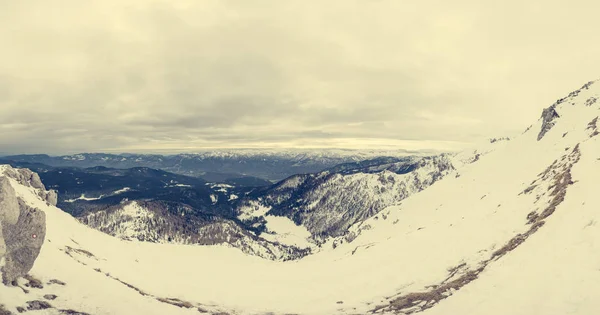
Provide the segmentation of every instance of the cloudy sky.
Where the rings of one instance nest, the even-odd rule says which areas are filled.
[[[455,150],[487,137],[518,134],[538,118],[543,108],[588,81],[600,78],[600,22],[598,1],[517,1],[285,0],[185,0],[175,1],[119,0],[86,1],[78,0],[0,0],[0,153],[139,152],[192,151],[217,147],[306,147],[389,148]]]

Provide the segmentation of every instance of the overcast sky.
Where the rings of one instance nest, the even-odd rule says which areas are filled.
[[[299,0],[200,0],[186,1],[110,0],[94,1],[72,0],[0,0],[0,153],[151,152],[193,151],[211,147],[326,147],[428,149],[450,150],[463,148],[484,138],[518,134],[538,119],[542,109],[588,81],[600,78],[600,4],[596,1],[503,1]]]

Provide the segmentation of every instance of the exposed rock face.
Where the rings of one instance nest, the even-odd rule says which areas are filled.
[[[538,141],[542,139],[547,132],[552,129],[552,128],[555,124],[555,119],[559,118],[560,117],[556,110],[556,105],[558,104],[556,104],[544,109],[541,117],[543,120],[542,127],[539,134],[538,135]]]
[[[46,196],[46,201],[51,204],[51,205],[56,206],[58,201],[58,194],[53,190],[49,190]]]
[[[9,181],[6,177],[0,177],[0,261],[6,253],[7,249],[7,245],[5,240],[4,233],[5,227],[11,226],[17,223],[19,216],[19,207],[17,198],[14,190]]]
[[[52,190],[46,191],[45,187],[42,182],[38,174],[28,169],[21,169],[7,168],[4,173],[9,177],[14,179],[22,185],[27,187],[31,187],[37,190],[40,197],[41,197],[49,203],[55,206],[57,202],[58,197],[56,192]]]
[[[2,273],[2,280],[4,284],[9,284],[15,281],[16,279],[25,275],[29,272],[38,256],[45,237],[45,213],[40,210],[29,207],[24,201],[19,199],[10,183],[9,179],[5,176],[0,175],[0,260],[4,258],[4,266],[0,270]],[[42,193],[47,194],[37,176],[33,176],[31,172],[27,172],[10,168],[4,171],[6,175],[19,181],[24,179],[29,183],[31,187],[38,188]]]
[[[16,193],[10,183],[7,177],[0,177],[0,222],[1,222],[0,226],[9,225],[13,225],[17,223],[19,216],[19,207],[17,198]]]
[[[6,249],[7,249],[6,245],[4,241],[4,239],[2,226],[0,223],[0,260],[2,260],[2,259],[6,253]]]
[[[26,274],[30,271],[41,249],[45,236],[46,231],[45,226],[45,213],[37,209],[32,208],[19,201],[20,211],[20,215],[17,224],[10,226],[4,226],[3,231],[4,237],[7,249],[5,255],[6,263],[3,269],[3,282],[9,283]]]
[[[36,300],[37,301],[28,301],[27,304],[27,309],[28,311],[43,310],[47,309],[52,308],[52,304],[51,306],[48,302]]]

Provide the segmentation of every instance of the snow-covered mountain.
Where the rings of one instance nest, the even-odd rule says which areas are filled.
[[[399,160],[395,159],[371,161],[341,165],[320,173],[295,175],[267,188],[259,189],[250,193],[242,200],[238,209],[240,219],[246,220],[276,216],[288,218],[307,229],[311,234],[311,239],[319,244],[331,237],[338,237],[346,235],[349,227],[373,216],[386,207],[397,203],[411,195],[424,189],[455,170],[448,154],[430,157],[410,157]]]
[[[153,201],[128,201],[115,206],[79,217],[79,221],[93,228],[122,239],[159,243],[205,245],[226,245],[240,250],[245,253],[273,260],[281,260],[298,259],[310,253],[309,249],[271,242],[259,237],[236,222],[217,216],[206,215],[202,216],[194,215],[195,210],[184,204],[171,204]]]
[[[600,147],[597,122],[600,114],[600,83],[589,83],[546,109],[540,119],[521,135],[506,141],[496,141],[451,157],[455,172],[362,222],[351,226],[349,230],[357,232],[354,238],[299,260],[282,262],[263,259],[226,246],[192,246],[125,241],[87,227],[45,200],[48,195],[42,187],[33,187],[15,178],[10,168],[3,167],[0,173],[8,180],[16,195],[29,207],[42,210],[46,217],[45,241],[29,277],[17,281],[22,287],[0,286],[0,307],[15,314],[20,306],[24,311],[45,308],[47,314],[234,314],[304,314],[308,315],[345,314],[491,314],[531,315],[597,314],[600,310],[597,293],[600,289],[600,200],[597,196],[597,182],[600,177]]]
[[[237,248],[246,253],[274,260],[297,259],[309,253],[307,249],[271,242],[259,237],[255,234],[256,228],[241,223],[233,214],[234,196],[248,189],[244,187],[237,188],[227,184],[208,183],[200,179],[147,168],[117,169],[98,167],[83,169],[42,166],[35,168],[41,171],[41,178],[51,188],[59,191],[58,206],[89,226],[111,235],[129,240],[136,240],[149,242],[204,245],[223,244]]]
[[[381,210],[425,188],[454,170],[448,155],[431,157],[381,158],[339,165],[320,173],[293,176],[269,187],[253,189],[239,188],[226,184],[210,184],[198,179],[145,168],[113,169],[98,167],[84,169],[39,167],[42,179],[60,192],[58,205],[84,223],[105,233],[122,238],[153,242],[205,245],[228,244],[247,253],[274,260],[299,259],[332,237],[347,236],[349,227],[374,215]],[[239,221],[231,217],[230,213],[237,213]]]
[[[447,155],[431,157],[380,157],[364,161],[341,164],[319,173],[293,176],[278,183],[265,188],[237,187],[223,183],[207,183],[200,179],[148,168],[115,169],[98,166],[89,168],[55,167],[39,164],[30,166],[39,172],[45,183],[59,192],[58,206],[84,223],[103,232],[121,238],[152,242],[204,245],[228,244],[247,253],[274,260],[297,259],[320,249],[316,247],[332,237],[348,236],[348,227],[372,216],[385,207],[398,202],[410,195],[423,189],[454,170]],[[257,211],[255,209],[266,209],[268,213]]]

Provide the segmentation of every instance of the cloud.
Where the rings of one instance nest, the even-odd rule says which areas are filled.
[[[482,138],[517,133],[538,118],[541,109],[585,82],[600,76],[600,45],[594,40],[600,21],[594,15],[600,5],[588,0],[567,5],[560,1],[508,1],[488,3],[477,1],[422,1],[411,3],[390,0],[274,1],[155,1],[129,0],[85,1],[63,0],[58,3],[39,0],[19,1],[0,0],[0,119],[0,151],[5,153],[38,152],[198,150],[205,147],[310,146],[378,147],[409,146],[425,149],[462,148]]]

